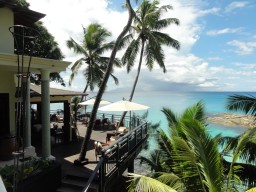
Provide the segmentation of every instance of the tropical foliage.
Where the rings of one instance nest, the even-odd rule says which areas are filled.
[[[106,39],[110,37],[112,34],[100,25],[96,23],[92,23],[86,28],[83,27],[83,42],[80,44],[76,42],[72,37],[67,42],[67,46],[71,49],[77,54],[82,55],[78,60],[74,62],[73,66],[71,68],[71,73],[69,81],[70,86],[72,82],[79,69],[83,66],[84,67],[83,72],[86,81],[84,90],[83,92],[85,93],[88,87],[92,90],[94,90],[95,86],[100,86],[101,83],[108,64],[109,58],[103,55],[106,51],[110,50],[114,47],[114,42],[106,42]],[[119,67],[121,66],[121,62],[117,59],[113,59],[114,66]],[[110,74],[113,78],[116,84],[118,84],[118,80],[113,74],[113,67]],[[84,98],[82,96],[81,100]]]
[[[255,180],[245,176],[250,169],[255,170],[252,165],[248,166],[237,162],[239,158],[244,158],[248,160],[248,156],[250,156],[250,151],[247,150],[247,146],[255,142],[255,134],[256,128],[250,129],[240,136],[236,141],[232,140],[223,140],[219,135],[214,138],[210,136],[207,126],[203,102],[201,101],[186,109],[181,115],[176,115],[170,108],[163,108],[162,111],[165,114],[170,128],[166,131],[160,130],[159,135],[159,142],[160,150],[152,152],[152,154],[142,159],[145,162],[150,166],[153,171],[150,175],[151,179],[155,179],[169,186],[177,191],[214,191],[218,192],[225,191],[241,191],[242,184],[244,185],[244,189],[254,186]],[[130,186],[130,190],[134,190],[139,184],[140,188],[146,189],[140,191],[155,191],[147,189],[154,188],[156,190],[161,184],[157,182],[155,185],[147,183],[147,177],[141,177],[143,180],[143,185],[139,183],[139,176],[135,176]],[[169,180],[160,179],[167,174],[175,175],[175,177]],[[223,156],[228,153],[231,157],[231,161],[227,162]],[[219,151],[219,145],[222,141],[223,151]],[[174,182],[176,187],[173,186]]]
[[[40,21],[37,22],[31,26],[34,30],[40,32],[33,50],[33,56],[37,57],[53,59],[58,60],[62,60],[64,57],[57,43],[54,38],[43,25],[44,24]],[[64,86],[65,86],[64,80],[63,79],[60,75],[60,74],[56,72],[50,74],[50,80],[59,83]],[[26,0],[14,0],[8,1],[6,0],[6,2],[11,3],[13,3],[23,8],[28,9],[30,5]],[[41,83],[41,75],[39,74],[31,74],[31,78],[30,79],[32,83],[39,84]],[[24,51],[25,55],[31,55],[30,50],[31,49],[25,49]],[[16,51],[17,49],[17,45],[15,45],[16,47]]]
[[[7,2],[11,2],[17,4],[19,6],[24,8],[28,8],[30,4],[27,2],[25,1],[27,0],[4,0]]]
[[[0,167],[0,174],[3,180],[4,184],[7,189],[12,188],[12,186],[14,182],[14,174],[16,174],[16,177],[18,181],[19,182],[23,180],[36,175],[40,173],[49,167],[54,165],[54,161],[50,160],[44,160],[40,158],[33,158],[27,162],[25,162],[22,166],[18,167],[18,169],[13,165],[7,165],[3,167]]]
[[[236,94],[228,97],[227,102],[227,109],[231,111],[237,111],[244,112],[246,114],[256,116],[256,97],[255,97],[251,95],[240,95]]]
[[[128,12],[128,18],[127,22],[122,31],[119,35],[116,40],[109,59],[108,62],[106,70],[101,84],[99,88],[91,114],[90,120],[86,132],[85,138],[83,141],[80,153],[79,158],[75,160],[74,164],[81,164],[85,159],[87,148],[87,146],[90,140],[92,131],[94,126],[94,121],[96,118],[97,111],[104,92],[106,88],[108,80],[111,74],[113,67],[116,54],[119,49],[123,38],[129,30],[130,27],[134,16],[134,13],[130,3],[130,0],[126,0],[126,5]],[[137,0],[134,1],[137,2]]]
[[[178,41],[172,38],[167,34],[160,32],[165,28],[174,23],[174,24],[179,25],[179,20],[175,18],[161,18],[162,14],[173,8],[169,5],[166,5],[159,7],[159,2],[156,0],[151,3],[146,0],[144,0],[137,11],[135,17],[134,22],[132,27],[131,25],[131,33],[125,38],[132,39],[125,53],[122,58],[122,61],[126,66],[129,73],[134,66],[137,55],[139,55],[139,62],[137,72],[137,76],[134,82],[133,89],[129,98],[132,99],[134,92],[138,79],[140,72],[141,66],[143,61],[143,57],[145,57],[145,64],[147,68],[151,71],[156,63],[163,69],[163,72],[166,72],[164,61],[165,56],[163,52],[163,45],[172,47],[176,49],[180,49],[180,45]]]
[[[55,39],[48,31],[43,25],[43,23],[39,21],[40,22],[35,23],[33,27],[35,30],[39,31],[40,34],[35,47],[34,46],[34,51],[33,56],[44,58],[59,60],[62,60],[64,57],[59,47],[58,48],[58,44],[55,40]],[[59,83],[64,86],[65,86],[65,83],[63,79],[60,75],[60,74],[56,72],[57,73],[51,73],[50,76],[50,80]],[[41,82],[41,75],[39,74],[32,74],[31,77],[31,82],[36,84],[40,84]]]
[[[145,62],[145,66],[151,71],[153,68],[155,63],[157,63],[159,67],[163,69],[163,72],[166,72],[166,68],[164,62],[165,57],[163,49],[163,46],[166,46],[174,48],[178,50],[180,46],[179,42],[171,37],[167,34],[160,32],[171,24],[179,25],[179,20],[176,18],[161,18],[163,14],[173,7],[169,5],[159,6],[159,1],[155,0],[151,3],[151,2],[147,0],[143,0],[137,11],[135,15],[133,24],[130,29],[130,33],[124,38],[124,42],[129,44],[122,58],[123,65],[126,65],[127,70],[129,73],[134,66],[136,61],[137,56],[139,56],[139,61],[137,70],[137,74],[135,78],[133,86],[130,94],[129,101],[133,101],[132,100],[139,77],[143,61]],[[122,121],[126,113],[125,111],[122,116],[121,121]]]

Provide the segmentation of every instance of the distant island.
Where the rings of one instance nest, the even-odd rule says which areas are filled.
[[[255,127],[256,126],[256,122],[253,117],[252,115],[237,114],[223,113],[219,113],[207,118],[208,121],[212,123],[225,125],[226,126],[239,126],[249,128]]]

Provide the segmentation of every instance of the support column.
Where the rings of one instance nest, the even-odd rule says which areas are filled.
[[[45,159],[49,158],[53,158],[51,155],[51,145],[50,126],[50,102],[49,83],[49,78],[50,72],[46,70],[41,70],[41,102],[42,106],[41,110],[42,126],[42,158],[46,158]]]
[[[26,114],[26,120],[25,125],[26,125],[24,133],[24,142],[25,152],[25,156],[36,156],[35,147],[31,146],[31,113],[30,96],[30,80],[28,77],[26,84],[27,89],[26,98],[25,108]]]

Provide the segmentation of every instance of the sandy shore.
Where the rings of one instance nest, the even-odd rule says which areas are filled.
[[[254,116],[249,115],[239,114],[219,113],[212,117],[208,117],[207,120],[212,123],[219,124],[227,126],[239,126],[244,127],[251,128],[256,126],[256,122],[253,117]]]

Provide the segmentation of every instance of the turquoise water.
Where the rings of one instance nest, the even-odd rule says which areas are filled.
[[[227,113],[226,106],[227,98],[229,95],[240,94],[250,94],[256,96],[256,93],[232,92],[195,92],[189,93],[181,92],[183,93],[165,92],[136,92],[134,96],[133,101],[134,102],[149,106],[148,112],[148,116],[147,120],[152,123],[156,123],[160,122],[163,130],[167,130],[167,122],[164,115],[160,110],[164,107],[169,108],[173,111],[178,114],[182,113],[187,107],[192,105],[201,100],[205,103],[205,107],[208,117],[217,113]],[[208,127],[211,135],[214,136],[221,133],[223,137],[224,136],[229,136],[233,137],[239,135],[244,132],[247,128],[239,127],[233,127],[210,123]],[[105,93],[102,98],[111,102],[115,102],[124,99],[122,98],[129,99],[129,93]],[[137,160],[135,163],[137,173],[140,173],[144,172],[146,168],[141,165]],[[52,104],[50,109],[63,109],[63,104],[59,103],[57,104]],[[150,140],[151,148],[156,147],[154,140]],[[133,111],[137,114],[142,114],[146,111]],[[96,95],[96,93],[90,93],[88,99]],[[108,112],[106,113],[123,114],[120,112]],[[87,109],[87,112],[91,110],[90,105]],[[143,150],[141,154],[145,153],[147,154],[149,153],[144,151]]]
[[[171,92],[136,92],[133,99],[134,102],[149,106],[147,119],[149,122],[156,123],[160,122],[162,129],[167,129],[167,122],[164,115],[161,111],[162,108],[165,107],[172,109],[175,113],[179,114],[183,112],[187,107],[192,105],[201,100],[205,103],[205,107],[207,115],[211,116],[217,113],[230,112],[226,110],[227,96],[235,94],[250,94],[256,96],[256,93],[234,92],[183,92],[179,93]],[[215,135],[220,133],[224,136],[236,136],[244,132],[246,128],[240,127],[232,127],[209,123],[209,128],[211,135]],[[129,98],[129,93],[124,93],[108,92],[104,94],[102,99],[107,100],[111,102],[115,102],[120,100]],[[51,109],[63,109],[63,103],[51,104]],[[145,111],[134,111],[131,113],[141,114],[145,113]],[[96,93],[90,93],[88,99],[96,95]],[[121,112],[110,112],[116,114],[121,114]],[[91,111],[90,105],[87,109],[87,111]]]
[[[182,113],[187,107],[192,105],[201,100],[204,102],[207,115],[211,116],[217,113],[230,112],[226,110],[227,96],[235,94],[249,94],[242,92],[192,92],[188,93],[184,92],[180,93],[168,92],[136,92],[133,99],[134,102],[149,106],[148,115],[148,121],[154,123],[161,122],[161,128],[165,130],[167,127],[167,122],[164,115],[160,110],[164,107],[169,108],[173,111],[178,114]],[[240,127],[232,127],[209,123],[209,128],[211,135],[215,136],[215,135],[220,133],[224,136],[236,136],[244,132],[246,128]],[[107,93],[103,95],[103,99],[113,102],[129,97],[129,93],[125,95],[124,93]],[[137,114],[142,114],[146,111],[133,111]],[[256,93],[248,93],[255,96]]]

